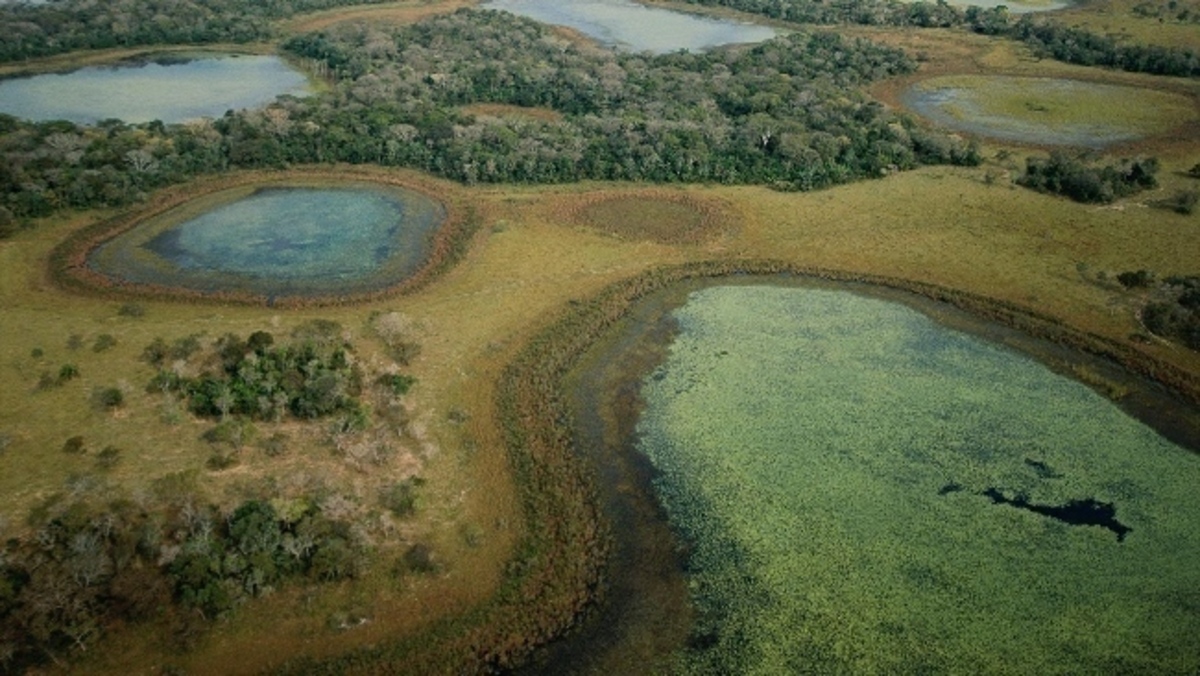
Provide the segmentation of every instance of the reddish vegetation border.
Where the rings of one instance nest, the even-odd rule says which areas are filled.
[[[54,283],[66,290],[102,297],[123,299],[133,297],[192,302],[204,302],[296,308],[354,304],[415,291],[452,267],[462,257],[478,225],[474,210],[449,203],[442,190],[421,178],[339,167],[329,169],[239,173],[178,189],[165,191],[140,208],[90,225],[75,232],[54,248],[49,257],[49,276]],[[442,205],[447,217],[434,233],[429,256],[421,268],[401,282],[368,291],[331,295],[269,297],[265,295],[245,292],[209,292],[172,286],[136,283],[105,275],[88,268],[87,259],[95,248],[144,222],[201,196],[237,187],[285,184],[290,180],[301,181],[358,182],[400,187],[424,193]]]

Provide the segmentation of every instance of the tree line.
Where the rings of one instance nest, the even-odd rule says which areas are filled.
[[[1005,7],[985,8],[974,6],[963,8],[952,6],[943,0],[909,3],[886,0],[859,0],[827,3],[816,0],[684,0],[691,4],[725,7],[795,23],[829,25],[847,24],[941,28],[961,27],[983,34],[999,36],[1023,42],[1038,56],[1088,66],[1101,66],[1135,72],[1188,77],[1200,77],[1200,52],[1196,48],[1127,44],[1107,35],[1102,35],[1080,27],[1067,26],[1050,19],[1024,14],[1017,18],[1010,15]]]
[[[40,5],[21,2],[0,4],[0,63],[48,56],[76,50],[172,44],[243,43],[266,40],[278,36],[273,22],[302,13],[349,5],[374,4],[385,0],[113,0],[102,2],[87,0],[57,0]]]
[[[908,116],[892,112],[857,91],[866,82],[915,70],[915,62],[901,51],[829,32],[798,32],[746,49],[652,56],[579,50],[538,23],[502,12],[464,10],[404,27],[345,26],[292,38],[285,47],[334,79],[330,92],[307,98],[284,97],[264,110],[232,111],[219,118],[169,126],[156,122],[129,126],[113,119],[90,127],[59,121],[34,123],[0,115],[0,232],[62,209],[124,205],[159,187],[234,168],[269,168],[338,162],[412,167],[463,182],[559,183],[589,179],[772,185],[780,189],[809,190],[931,163],[975,164],[980,160],[975,145],[919,126]],[[545,107],[561,113],[558,119],[467,114],[462,107],[476,102]]]

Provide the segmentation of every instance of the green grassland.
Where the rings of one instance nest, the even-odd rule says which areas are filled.
[[[1200,215],[1180,216],[1146,206],[1153,199],[1197,186],[1184,172],[1200,160],[1200,134],[1193,123],[1129,149],[1158,155],[1163,165],[1158,190],[1106,207],[1084,206],[1013,186],[1023,151],[985,144],[983,166],[970,168],[931,167],[813,193],[783,193],[756,187],[610,185],[464,187],[408,172],[386,172],[478,215],[481,225],[458,264],[411,293],[322,307],[272,308],[246,304],[95,295],[65,291],[51,280],[48,263],[53,248],[74,232],[115,214],[87,213],[55,217],[0,244],[0,536],[24,535],[29,512],[56,495],[122,494],[137,499],[178,480],[226,508],[249,496],[320,486],[366,504],[387,478],[420,475],[426,483],[418,510],[378,540],[392,558],[414,541],[430,544],[438,562],[434,573],[398,576],[382,562],[357,581],[310,587],[292,586],[243,606],[181,654],[154,625],[119,630],[82,658],[81,669],[96,673],[127,673],[129,665],[184,668],[188,673],[246,673],[277,667],[281,656],[319,658],[399,640],[438,645],[430,636],[467,635],[480,610],[501,593],[528,524],[496,405],[497,385],[505,368],[539,330],[568,309],[615,283],[655,267],[710,259],[773,258],[791,263],[930,283],[1029,308],[1070,326],[1105,337],[1194,375],[1200,374],[1200,356],[1164,341],[1134,342],[1140,298],[1108,280],[1124,269],[1193,274],[1200,255]],[[266,330],[282,336],[314,318],[338,322],[362,363],[377,373],[397,366],[370,325],[374,316],[398,312],[421,351],[406,369],[418,382],[404,398],[404,450],[370,472],[355,468],[331,447],[324,424],[262,424],[258,435],[287,434],[290,451],[274,458],[255,446],[240,452],[237,466],[218,472],[205,467],[213,449],[200,435],[212,424],[169,409],[162,395],[144,391],[154,371],[139,357],[148,343],[199,334],[205,340]],[[1092,71],[1030,60],[1009,44],[999,46],[975,35],[862,29],[861,33],[903,45],[919,42],[928,64],[914,78],[957,72],[1059,76],[1082,74],[1111,83],[1157,87],[1196,104],[1195,83]],[[397,20],[411,20],[427,10],[451,10],[461,3],[400,3],[362,10],[363,17],[395,8]],[[123,391],[125,404],[113,411],[95,405],[93,391],[111,386]],[[80,376],[55,387],[38,387],[43,373],[57,374],[64,363],[77,367]],[[98,467],[96,455],[108,445],[121,449],[121,461],[109,470]],[[64,454],[64,441],[82,434],[87,453]],[[655,233],[635,221],[647,213],[655,214]],[[101,335],[113,336],[115,346],[94,351]],[[351,10],[319,19],[364,18]],[[877,95],[889,102],[888,89],[910,81],[882,85]],[[143,312],[121,312],[131,302]]]

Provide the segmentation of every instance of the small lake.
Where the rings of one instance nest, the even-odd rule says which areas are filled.
[[[88,258],[88,267],[118,281],[205,292],[236,292],[272,297],[332,295],[371,291],[395,285],[419,270],[430,254],[431,238],[446,216],[443,206],[425,195],[396,187],[355,186],[323,187],[274,186],[229,190],[190,202],[133,228],[97,248]]]
[[[627,627],[647,613],[637,602],[655,592],[669,602],[670,566],[660,565],[637,593],[621,593],[622,578],[650,566],[619,556],[613,598],[631,614],[605,618],[599,634],[605,660],[631,654],[658,672],[709,674],[852,673],[857,674],[1196,673],[1195,628],[1200,625],[1200,455],[1172,443],[1095,391],[1005,344],[1025,345],[1033,339],[894,294],[859,293],[839,286],[758,282],[710,282],[675,300],[649,298],[634,306],[628,328],[585,362],[588,374],[574,386],[582,439],[592,439],[593,411],[608,406],[590,394],[615,382],[613,401],[630,401],[628,377],[639,381],[642,404],[616,406],[636,419],[629,453],[647,458],[653,470],[627,470],[606,492],[623,500],[639,484],[657,498],[671,527],[687,544],[681,574],[696,620],[676,608],[638,627],[646,636],[608,636],[605,627]],[[650,651],[643,648],[669,633],[675,642]],[[1129,398],[1164,396],[1151,384]],[[651,532],[640,546],[657,547],[664,536]],[[600,476],[610,477],[616,465],[600,460]],[[1073,354],[1051,345],[1046,355]],[[1147,407],[1179,409],[1161,401]],[[567,655],[579,664],[590,654]]]
[[[311,92],[306,76],[279,57],[267,55],[230,55],[162,53],[102,66],[90,66],[67,72],[14,77],[0,80],[0,113],[37,121],[64,119],[80,124],[90,124],[112,118],[135,124],[156,120],[173,123],[206,117],[219,117],[229,110],[266,106],[280,95],[306,96]]]
[[[643,5],[627,0],[586,0],[567,2],[557,2],[549,0],[489,0],[480,6],[485,9],[503,10],[542,22],[572,28],[606,45],[629,51],[661,54],[682,50],[699,51],[723,45],[761,42],[774,38],[778,33],[766,26],[688,14]]]
[[[1196,119],[1196,108],[1186,97],[1168,92],[1132,87],[1053,78],[966,75],[935,77],[915,83],[900,96],[905,106],[941,126],[954,130],[1005,141],[1042,145],[1073,146],[1097,149],[1162,133]]]

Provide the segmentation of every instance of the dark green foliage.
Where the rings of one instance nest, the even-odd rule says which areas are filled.
[[[1157,335],[1177,341],[1191,349],[1200,351],[1200,275],[1169,277],[1165,283],[1173,299],[1148,303],[1142,311],[1142,321],[1149,330]]]
[[[141,359],[154,366],[161,366],[166,358],[168,346],[164,339],[157,337],[152,342],[143,349]]]
[[[57,378],[60,384],[79,377],[79,371],[77,367],[72,364],[63,364],[59,370]]]
[[[183,377],[172,371],[161,369],[146,387],[148,391],[176,392],[187,398],[190,410],[196,415],[221,418],[223,422],[231,416],[257,420],[276,420],[286,415],[302,418],[316,418],[339,414],[360,418],[366,414],[357,400],[362,388],[361,370],[351,364],[347,348],[340,344],[340,324],[311,322],[297,330],[304,342],[276,346],[272,334],[263,331],[255,332],[247,341],[234,334],[223,335],[214,345],[214,356],[221,366],[218,373],[209,372],[195,378]],[[165,341],[157,339],[142,353],[145,360],[159,365],[174,351],[165,349]],[[245,432],[245,425],[238,423],[237,428]],[[222,434],[220,426],[214,434]],[[240,447],[246,440],[233,445]]]
[[[121,407],[124,403],[124,394],[118,387],[98,387],[93,390],[91,399],[93,404],[97,407],[106,410],[112,410]]]
[[[117,344],[117,340],[110,334],[101,334],[93,341],[92,350],[97,353],[105,351],[113,347]]]
[[[1155,274],[1151,271],[1142,269],[1137,271],[1128,271],[1122,272],[1117,275],[1118,282],[1127,289],[1148,287],[1152,284],[1155,278]]]
[[[10,209],[0,205],[0,240],[6,239],[16,234],[20,229],[20,225]]]
[[[1025,173],[1016,180],[1018,184],[1042,192],[1066,196],[1073,200],[1086,203],[1109,203],[1116,199],[1128,196],[1157,185],[1155,176],[1159,167],[1156,158],[1124,159],[1117,164],[1099,165],[1090,164],[1079,158],[1055,151],[1048,159],[1028,158]]]
[[[425,484],[424,480],[418,477],[412,477],[390,485],[383,489],[380,499],[381,504],[397,516],[403,517],[412,515],[416,510],[418,504],[419,488]]]
[[[44,355],[43,349],[39,347],[36,347],[31,350],[30,354],[31,358],[36,359],[41,359]]]
[[[1153,206],[1169,210],[1182,215],[1189,215],[1194,212],[1198,203],[1200,203],[1200,191],[1194,190],[1181,190],[1176,192],[1171,196],[1154,202]]]
[[[81,454],[85,451],[84,442],[84,438],[78,435],[68,438],[63,446],[63,452],[71,454]]]
[[[97,466],[101,469],[106,470],[111,469],[119,463],[120,457],[120,450],[114,446],[108,445],[97,454],[96,459]]]
[[[205,463],[205,467],[210,471],[219,472],[233,467],[238,464],[238,458],[237,454],[230,450],[214,450]]]
[[[400,396],[405,395],[416,381],[415,377],[402,374],[383,374],[376,380],[377,384],[385,388],[394,395]]]
[[[1196,178],[1200,178],[1200,162],[1191,167],[1187,173],[1191,177]]]
[[[424,543],[418,543],[411,546],[404,555],[403,560],[408,570],[420,573],[428,573],[436,571],[437,567],[432,548]]]

